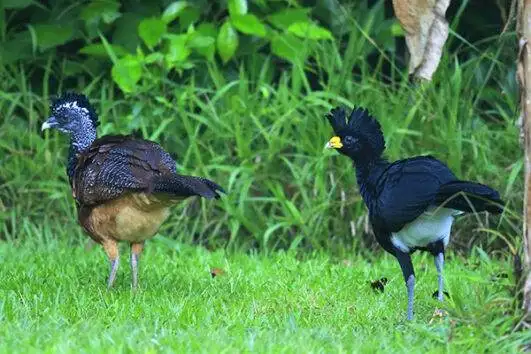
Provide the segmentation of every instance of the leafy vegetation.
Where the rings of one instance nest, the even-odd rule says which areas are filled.
[[[46,2],[4,0],[0,27],[0,239],[0,265],[6,275],[0,289],[0,351],[36,351],[45,346],[52,351],[108,351],[114,344],[118,350],[161,350],[162,346],[215,351],[223,347],[243,351],[314,350],[342,351],[392,349],[399,351],[445,345],[443,350],[514,351],[530,338],[513,330],[522,315],[513,299],[512,257],[521,247],[522,159],[516,113],[518,97],[514,64],[517,48],[513,32],[476,24],[480,17],[490,24],[492,12],[475,10],[467,0],[454,5],[447,51],[431,84],[421,85],[409,83],[400,28],[385,12],[385,3],[267,1],[153,1],[149,7],[138,1]],[[205,176],[222,184],[230,194],[216,202],[196,201],[178,206],[142,258],[143,292],[130,294],[122,266],[120,287],[112,293],[101,292],[106,264],[100,251],[85,252],[65,171],[68,141],[58,133],[41,134],[38,129],[48,113],[49,97],[68,90],[80,90],[91,98],[101,118],[100,134],[131,132],[159,142],[176,157],[180,172]],[[452,299],[444,303],[451,315],[441,323],[428,324],[436,304],[430,297],[434,276],[429,257],[415,256],[422,265],[418,293],[418,321],[410,325],[401,322],[405,297],[397,265],[375,245],[350,161],[322,148],[332,133],[323,115],[335,105],[368,107],[381,123],[386,137],[388,159],[430,153],[448,164],[459,177],[484,182],[499,190],[508,206],[502,217],[467,216],[456,222],[447,272]],[[374,295],[367,283],[384,275],[391,280],[383,295]],[[228,274],[210,280],[208,267],[223,267]],[[510,278],[492,282],[490,277],[501,272]],[[474,255],[468,263],[460,254],[464,252]]]
[[[518,213],[522,200],[519,174],[522,164],[515,118],[517,90],[514,80],[514,63],[507,60],[507,53],[514,48],[511,35],[486,39],[480,44],[486,48],[479,53],[477,47],[463,40],[455,52],[445,56],[433,84],[425,87],[414,87],[409,84],[405,69],[392,60],[387,44],[382,27],[390,29],[392,21],[384,21],[383,6],[377,5],[364,12],[355,12],[347,18],[349,30],[341,40],[314,40],[310,58],[302,63],[283,64],[283,72],[274,56],[254,51],[241,58],[239,64],[223,66],[219,60],[204,60],[181,81],[171,75],[146,69],[143,62],[113,66],[111,81],[109,72],[95,76],[79,75],[75,81],[54,72],[66,65],[59,50],[48,57],[41,81],[35,81],[39,71],[31,65],[6,65],[3,70],[1,147],[3,151],[1,179],[7,182],[1,188],[3,233],[8,238],[21,237],[20,228],[25,222],[34,225],[53,216],[62,221],[56,227],[76,230],[73,206],[64,171],[67,141],[56,134],[41,136],[37,130],[48,109],[48,95],[77,86],[94,101],[101,118],[100,134],[137,132],[147,138],[156,140],[177,157],[182,172],[207,176],[223,184],[230,194],[219,203],[194,203],[181,206],[160,232],[178,239],[218,246],[268,249],[305,247],[309,249],[324,248],[338,251],[372,243],[366,224],[365,207],[356,191],[354,175],[349,160],[322,150],[332,131],[322,117],[333,105],[366,105],[381,121],[387,141],[389,159],[430,153],[444,161],[461,177],[486,182],[500,190],[509,203],[508,212],[500,219],[482,221],[480,229],[470,229],[467,225],[478,225],[474,215],[457,224],[458,244],[476,240],[485,245],[516,249],[520,230]],[[156,21],[173,21],[180,27],[184,10],[173,4]],[[287,17],[301,20],[299,9],[286,9],[273,22],[288,22]],[[143,54],[140,46],[137,54],[125,54],[129,58],[146,58],[157,53]],[[159,38],[151,37],[145,43],[157,49]],[[135,88],[135,92],[122,97],[124,85]],[[242,10],[231,2],[233,7],[228,16]],[[176,33],[163,40],[179,41]],[[117,87],[114,83],[118,77],[125,82]],[[78,11],[90,11],[92,4]],[[145,25],[150,31],[158,26]],[[376,52],[378,60],[369,60]]]

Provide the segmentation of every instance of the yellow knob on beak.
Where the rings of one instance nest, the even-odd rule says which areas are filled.
[[[341,138],[337,136],[334,136],[329,140],[325,146],[325,148],[331,149],[329,148],[338,149],[339,149],[343,147],[343,145],[341,141]]]

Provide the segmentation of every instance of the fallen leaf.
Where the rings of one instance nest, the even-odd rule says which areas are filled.
[[[219,268],[212,268],[210,272],[210,273],[213,279],[214,278],[217,276],[220,276],[225,274],[225,271],[223,269]]]
[[[393,0],[393,5],[396,15],[406,34],[406,43],[410,54],[409,69],[409,73],[420,79],[430,80],[438,65],[442,54],[442,50],[448,36],[448,23],[445,18],[445,13],[451,0]]]
[[[435,309],[431,319],[430,318],[429,324],[432,324],[437,318],[439,321],[439,322],[441,321],[448,316],[448,314],[445,310],[441,309]]]

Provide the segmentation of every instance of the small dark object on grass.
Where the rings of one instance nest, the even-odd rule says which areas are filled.
[[[375,292],[379,291],[379,292],[383,293],[386,285],[387,285],[388,281],[389,280],[385,277],[380,278],[382,279],[376,280],[371,282],[371,287]]]
[[[438,297],[438,290],[435,290],[433,294],[432,295],[433,298],[437,299]],[[448,292],[447,291],[443,291],[444,296],[448,297],[449,299],[450,297],[450,296]]]
[[[491,276],[491,280],[493,281],[497,281],[501,279],[507,279],[509,277],[508,273],[504,272],[500,272],[502,273],[498,273]]]

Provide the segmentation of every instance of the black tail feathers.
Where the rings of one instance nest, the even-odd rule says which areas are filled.
[[[500,198],[499,193],[495,190],[485,185],[479,183],[464,181],[455,181],[442,185],[439,189],[435,201],[437,205],[442,205],[446,207],[468,212],[473,212],[488,211],[492,213],[503,213],[504,203]]]
[[[160,193],[166,193],[181,197],[200,196],[209,199],[219,199],[221,195],[217,192],[225,193],[224,189],[214,182],[202,177],[176,175],[165,175],[157,176],[152,179],[148,189],[149,192]]]

